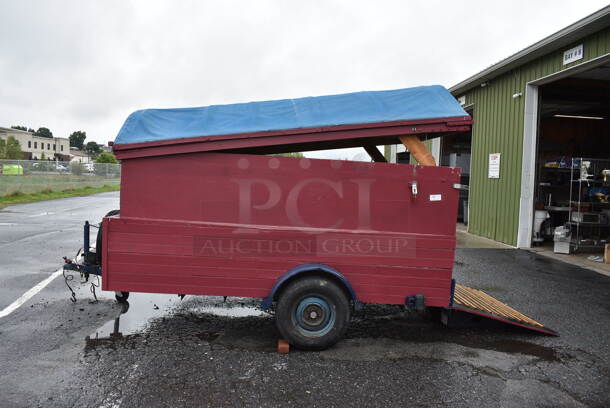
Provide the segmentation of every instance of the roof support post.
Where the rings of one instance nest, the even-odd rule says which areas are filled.
[[[422,142],[417,135],[404,135],[399,137],[400,141],[402,142],[411,154],[420,165],[429,166],[436,166],[436,162],[434,158],[430,152]]]
[[[366,151],[374,162],[387,162],[386,158],[384,156],[378,149],[375,145],[369,144],[363,146]]]

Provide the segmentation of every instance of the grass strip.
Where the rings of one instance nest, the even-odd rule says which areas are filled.
[[[0,197],[0,208],[10,205],[17,204],[35,202],[63,198],[79,196],[83,196],[100,193],[113,191],[117,191],[120,189],[120,185],[105,185],[101,187],[92,187],[88,186],[75,189],[67,189],[60,191],[53,191],[48,189],[35,193],[25,193],[18,191],[16,191]]]

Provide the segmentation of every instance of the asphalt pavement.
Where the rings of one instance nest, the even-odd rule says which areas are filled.
[[[231,406],[309,406],[594,407],[609,407],[609,379],[610,277],[518,249],[458,249],[454,276],[462,283],[479,288],[559,332],[561,337],[544,336],[497,324],[468,328],[446,328],[428,315],[422,315],[395,307],[372,305],[353,318],[346,339],[325,352],[291,352],[287,356],[275,353],[277,335],[272,316],[258,310],[253,299],[203,297],[131,294],[129,308],[115,303],[113,294],[97,292],[100,301],[92,302],[91,285],[76,278],[69,283],[76,289],[77,302],[72,303],[62,275],[6,317],[0,318],[0,407],[84,407]],[[14,206],[0,210],[0,311],[60,268],[62,255],[73,255],[82,243],[82,225],[85,220],[96,222],[108,211],[118,208],[118,192]]]
[[[74,257],[76,250],[83,245],[83,226],[85,219],[95,224],[109,211],[119,207],[119,192],[109,192],[95,195],[54,200],[11,206],[0,210],[0,311],[13,302],[26,291],[58,269],[62,263],[62,256]]]

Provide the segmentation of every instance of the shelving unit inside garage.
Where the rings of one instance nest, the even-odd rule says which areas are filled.
[[[539,243],[553,240],[555,252],[565,253],[586,252],[602,252],[610,240],[610,159],[576,157],[544,162],[539,170],[539,191],[536,212],[538,232],[535,238]]]

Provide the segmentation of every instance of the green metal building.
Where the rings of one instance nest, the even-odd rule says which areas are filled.
[[[517,247],[530,247],[532,243],[534,213],[544,199],[550,204],[554,197],[547,192],[538,196],[539,172],[550,157],[571,157],[584,154],[610,158],[609,109],[610,105],[610,5],[455,85],[449,89],[474,119],[470,145],[470,167],[468,209],[468,232],[487,237]],[[447,155],[447,150],[435,153],[441,157]],[[584,144],[590,147],[583,151]]]

